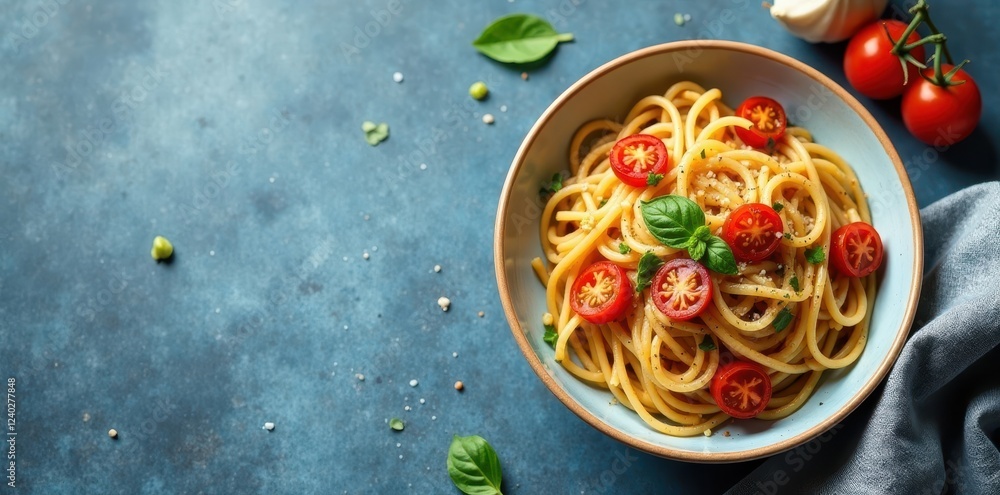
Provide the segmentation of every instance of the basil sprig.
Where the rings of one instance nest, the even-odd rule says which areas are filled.
[[[734,255],[726,242],[717,236],[712,235],[706,224],[704,213],[696,203],[684,197],[675,195],[665,195],[641,203],[642,216],[651,234],[658,240],[669,247],[687,250],[690,257],[696,261],[703,260],[704,265],[715,272],[727,275],[734,275],[738,273]]]
[[[500,463],[496,453],[486,440],[477,435],[462,437],[455,435],[449,448],[447,460],[448,473],[456,487],[464,493],[470,495],[502,495],[500,489],[502,476]]]
[[[573,41],[573,35],[569,33],[560,34],[545,20],[531,14],[511,14],[497,19],[485,28],[473,44],[478,51],[495,60],[506,63],[528,63],[538,61],[550,53],[559,43]]]

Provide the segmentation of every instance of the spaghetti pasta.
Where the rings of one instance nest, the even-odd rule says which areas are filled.
[[[610,390],[618,402],[635,411],[652,429],[674,436],[700,435],[729,419],[710,394],[710,384],[719,367],[733,359],[758,363],[768,372],[774,392],[758,419],[779,419],[800,408],[815,389],[824,370],[842,368],[856,361],[865,347],[876,282],[874,273],[860,278],[830,272],[826,259],[815,263],[818,247],[829,253],[833,231],[851,222],[872,222],[865,197],[850,166],[832,150],[814,142],[806,129],[792,126],[767,150],[751,149],[738,138],[734,128],[747,128],[751,124],[723,103],[720,89],[705,89],[692,82],[678,82],[664,93],[640,98],[622,122],[599,120],[584,124],[572,138],[568,163],[569,176],[547,201],[540,224],[544,258],[532,263],[546,289],[547,317],[555,331],[555,360],[579,379]],[[635,293],[623,318],[595,325],[572,309],[570,288],[588,265],[607,260],[625,269],[634,278],[644,252],[665,261],[687,257],[687,251],[662,244],[644,223],[641,204],[667,194],[688,198],[702,208],[709,231],[718,236],[731,210],[748,203],[779,204],[784,234],[776,251],[765,259],[738,263],[736,275],[711,274],[712,291],[707,310],[687,321],[672,319],[656,308],[649,290]],[[609,153],[617,140],[638,133],[659,137],[669,152],[671,166],[654,185],[635,187],[622,183],[612,169]],[[779,329],[775,321],[791,315],[792,319]]]

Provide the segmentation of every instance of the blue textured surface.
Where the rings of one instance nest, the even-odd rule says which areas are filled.
[[[601,435],[564,408],[532,374],[509,334],[498,300],[492,266],[492,230],[499,189],[520,140],[551,100],[580,76],[608,60],[643,46],[680,39],[717,37],[759,44],[796,57],[844,83],[840,60],[844,45],[812,46],[785,34],[753,0],[690,2],[462,1],[267,2],[243,0],[189,2],[0,1],[0,247],[0,379],[16,378],[16,490],[3,485],[4,493],[455,493],[443,464],[452,434],[479,434],[490,440],[502,457],[505,493],[684,493],[721,491],[757,465],[694,466],[643,455]],[[984,118],[972,138],[940,154],[907,135],[894,102],[866,102],[906,161],[921,207],[967,185],[997,178],[998,111],[997,8],[985,0],[935,3],[935,22],[948,32],[952,51],[974,60],[970,70],[984,90]],[[504,67],[477,54],[469,44],[490,19],[514,11],[538,12],[577,36],[522,81],[520,68]],[[365,143],[359,126],[363,120],[389,123],[392,137],[374,149]],[[153,236],[166,235],[177,248],[172,264],[156,264],[148,255]],[[486,80],[493,94],[481,104],[469,99],[466,88],[475,80]],[[724,26],[714,21],[725,8],[735,11],[740,22]],[[392,416],[407,421],[402,433],[387,428]],[[675,11],[693,17],[683,28],[673,24]],[[447,313],[436,305],[442,294],[454,302]],[[487,111],[497,117],[492,127],[479,120]]]

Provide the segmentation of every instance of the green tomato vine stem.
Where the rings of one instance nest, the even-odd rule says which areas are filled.
[[[934,45],[934,53],[930,58],[933,62],[933,76],[927,78],[921,71],[921,76],[933,84],[943,87],[958,85],[965,81],[953,81],[953,76],[970,60],[965,60],[945,74],[942,65],[944,59],[950,64],[954,65],[953,59],[947,46],[947,38],[936,26],[931,19],[928,5],[925,0],[920,0],[908,11],[914,16],[898,40],[894,40],[884,24],[886,35],[893,45],[891,52],[899,57],[904,73],[904,84],[908,83],[908,74],[907,65],[911,64],[921,69],[928,67],[924,62],[916,60],[910,53],[915,48],[929,43]],[[916,31],[921,24],[925,24],[932,33],[912,43],[907,43],[907,39]]]

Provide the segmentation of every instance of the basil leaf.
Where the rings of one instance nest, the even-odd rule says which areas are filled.
[[[642,255],[639,262],[636,285],[636,293],[642,292],[649,286],[656,272],[665,262],[649,251]]]
[[[793,275],[790,280],[790,285],[795,292],[799,292],[800,290],[799,279],[798,281],[797,275],[793,274]]]
[[[698,347],[702,350],[706,352],[718,349],[714,341],[710,335],[705,335],[703,340]]]
[[[558,339],[558,334],[555,329],[554,325],[544,325],[545,332],[543,336],[543,341],[550,345],[553,349]]]
[[[538,61],[550,53],[558,43],[572,41],[574,36],[568,33],[560,34],[545,20],[531,14],[511,14],[497,19],[487,26],[472,44],[478,51],[495,60],[506,63],[528,63]]]
[[[734,256],[730,248],[726,242],[717,236],[711,236],[707,242],[707,250],[704,264],[707,268],[718,273],[728,275],[734,275],[738,273],[737,267]]]
[[[462,437],[455,435],[449,448],[447,460],[448,473],[456,487],[464,493],[470,495],[499,495],[502,475],[500,463],[496,453],[486,440],[477,435]]]
[[[696,203],[684,197],[675,195],[664,195],[642,203],[640,208],[643,218],[651,234],[662,243],[673,248],[686,248],[698,227],[705,226],[705,220],[704,213]]]
[[[817,264],[822,263],[825,259],[825,255],[822,246],[816,246],[818,247],[806,249],[804,253],[807,261],[813,264]]]
[[[705,254],[707,249],[707,245],[706,241],[699,240],[696,238],[692,237],[691,244],[688,248],[688,253],[692,260],[699,261]]]
[[[777,333],[783,331],[791,322],[794,318],[794,315],[789,311],[787,307],[783,307],[779,312],[773,321],[772,324]]]
[[[619,244],[618,249],[619,253],[625,255],[629,254],[631,251],[631,247],[627,244],[623,242]]]

